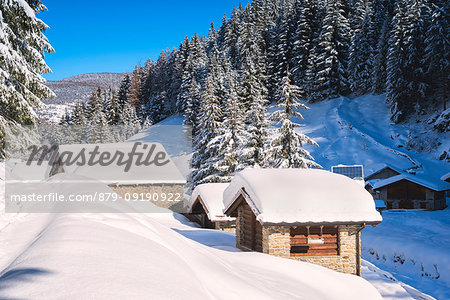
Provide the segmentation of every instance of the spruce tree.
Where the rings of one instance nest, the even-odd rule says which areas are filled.
[[[129,87],[127,93],[127,103],[135,107],[135,108],[138,107],[143,99],[142,89],[143,85],[143,73],[142,68],[138,65],[136,65],[134,70],[130,78],[130,82]]]
[[[200,114],[198,133],[194,137],[194,152],[192,160],[192,164],[193,170],[191,175],[192,179],[192,186],[194,187],[199,184],[210,182],[217,176],[220,171],[217,169],[215,164],[211,164],[209,160],[217,155],[219,150],[218,147],[213,147],[210,143],[219,133],[219,129],[221,125],[222,114],[222,110],[214,88],[213,80],[210,75],[206,79],[206,89],[202,98],[200,109],[201,116]]]
[[[33,109],[42,106],[41,99],[54,97],[53,92],[45,85],[45,81],[40,74],[47,73],[51,71],[44,61],[44,52],[50,53],[54,51],[44,34],[48,26],[35,15],[45,10],[45,6],[38,0],[33,1],[3,0],[0,3],[0,49],[0,118],[23,124],[30,124],[35,121],[36,115]]]
[[[350,88],[354,95],[359,96],[371,92],[373,63],[375,52],[373,40],[376,40],[376,33],[374,32],[372,16],[373,14],[370,2],[365,0],[364,1],[360,1],[356,13],[360,20],[359,24],[353,33],[349,56],[348,71]]]
[[[447,108],[449,79],[450,69],[450,36],[449,13],[449,6],[448,1],[437,1],[437,4],[430,2],[431,16],[431,23],[426,33],[425,44],[427,45],[425,51],[424,61],[426,68],[425,70],[430,84],[430,88],[435,96],[439,105],[444,112]]]
[[[318,146],[316,142],[307,136],[296,131],[298,125],[291,120],[294,117],[304,119],[299,110],[309,108],[300,102],[298,96],[301,93],[298,87],[290,83],[289,74],[283,78],[279,101],[277,105],[279,109],[272,114],[272,119],[280,126],[275,137],[271,142],[267,150],[267,161],[266,166],[278,168],[320,168],[320,165],[314,162],[312,157],[308,151],[302,147],[306,144]]]
[[[344,8],[341,0],[326,0],[325,13],[320,34],[316,43],[316,47],[314,50],[314,60],[309,63],[315,64],[317,69],[314,80],[314,85],[316,89],[310,92],[315,93],[320,100],[337,97],[348,93],[348,72],[347,68],[348,56],[348,52],[350,41],[350,28],[348,20],[345,15]]]
[[[387,71],[388,84],[387,85],[387,100],[391,107],[392,116],[391,119],[395,122],[400,122],[405,120],[410,114],[419,109],[424,97],[426,86],[423,81],[423,68],[421,62],[423,57],[421,49],[422,47],[422,27],[420,23],[421,2],[416,0],[399,0],[397,3],[396,13],[393,20],[393,26],[388,54]]]
[[[386,19],[382,27],[380,35],[378,40],[377,49],[374,58],[372,73],[372,92],[377,94],[381,94],[386,91],[387,71],[387,59],[389,43],[389,35],[391,30],[390,21]]]

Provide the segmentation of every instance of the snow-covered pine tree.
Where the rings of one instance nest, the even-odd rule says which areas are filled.
[[[249,16],[245,15],[240,25],[240,32],[237,44],[239,51],[239,60],[240,86],[238,93],[245,112],[249,110],[258,97],[267,98],[266,75],[267,70],[266,69],[259,44],[261,38],[256,29],[254,21]]]
[[[90,121],[93,120],[95,114],[96,115],[99,111],[103,111],[103,106],[102,91],[100,86],[98,86],[91,94],[91,95],[86,105],[85,109],[85,113],[86,119]]]
[[[127,96],[130,85],[130,77],[128,73],[124,76],[124,77],[120,85],[119,89],[117,93],[118,105],[121,110],[124,106],[128,101],[128,100]]]
[[[137,65],[136,64],[135,68],[131,74],[129,87],[127,93],[127,103],[135,107],[138,107],[141,103],[142,99],[143,77],[143,72],[141,66]]]
[[[272,96],[276,91],[277,86],[279,82],[279,78],[283,78],[285,76],[293,56],[293,48],[295,29],[292,24],[296,18],[296,10],[291,10],[287,6],[278,17],[277,24],[274,30],[271,38],[272,42],[270,57],[270,82],[269,84]]]
[[[205,83],[206,87],[200,106],[200,118],[198,124],[198,132],[194,136],[194,152],[192,160],[192,166],[193,170],[191,174],[192,188],[202,183],[212,182],[212,178],[219,174],[220,170],[216,169],[216,165],[209,163],[209,159],[217,156],[219,149],[209,144],[219,133],[219,129],[221,125],[222,114],[222,110],[214,87],[213,78],[208,76]]]
[[[375,53],[373,46],[376,39],[376,32],[372,31],[374,30],[372,17],[373,13],[371,6],[371,2],[366,0],[359,0],[357,6],[355,19],[358,19],[358,26],[354,29],[349,52],[348,72],[350,88],[354,95],[359,96],[370,92],[372,81],[373,60]]]
[[[300,93],[299,87],[291,84],[288,71],[288,75],[283,78],[280,94],[280,99],[277,105],[279,109],[274,112],[271,117],[280,126],[277,131],[276,136],[270,143],[266,151],[267,157],[266,166],[278,168],[321,168],[321,166],[315,162],[309,152],[302,147],[306,144],[318,146],[316,142],[307,136],[296,131],[298,124],[294,123],[291,118],[295,117],[303,120],[303,117],[299,111],[301,109],[308,109],[308,107],[300,102],[298,96]]]
[[[242,169],[246,166],[243,159],[247,158],[242,154],[242,147],[248,142],[248,135],[246,131],[246,127],[244,121],[244,115],[236,91],[237,80],[234,74],[229,72],[226,85],[227,89],[226,98],[224,102],[223,116],[223,120],[220,127],[216,131],[216,136],[208,143],[208,147],[215,150],[215,155],[209,158],[206,163],[211,165],[214,172],[205,179],[205,181],[214,182],[230,182],[234,174]]]
[[[420,22],[421,2],[417,0],[398,0],[396,11],[393,21],[393,27],[391,35],[387,66],[387,100],[391,107],[392,116],[391,119],[395,122],[400,122],[405,120],[407,116],[413,112],[418,110],[425,94],[426,85],[422,81],[423,68],[421,61],[423,57],[420,44],[423,43],[421,34],[422,28]]]
[[[0,131],[0,158],[5,157],[4,144],[9,125],[17,129],[18,124],[32,124],[36,119],[36,115],[33,109],[43,106],[41,100],[45,98],[50,98],[54,96],[53,92],[44,84],[45,80],[40,75],[51,71],[44,61],[44,52],[50,53],[54,51],[44,33],[48,26],[35,16],[47,8],[38,0],[30,1],[8,0],[0,0],[0,7]]]
[[[239,61],[239,54],[238,41],[240,33],[240,27],[242,20],[243,10],[241,5],[237,6],[239,7],[233,9],[231,16],[227,23],[227,26],[224,28],[223,37],[224,40],[223,49],[229,58],[232,65],[234,69],[238,69]]]
[[[300,87],[302,91],[306,92],[307,86],[307,79],[308,59],[312,52],[314,34],[318,31],[320,27],[316,2],[315,0],[305,0],[303,1],[297,1],[295,6],[296,14],[296,28],[294,38],[293,52],[290,64],[292,67],[292,77],[294,82]]]
[[[372,73],[372,92],[378,94],[383,94],[386,90],[387,73],[386,69],[388,49],[389,45],[389,35],[391,30],[390,21],[386,18],[382,27],[378,41],[376,52],[374,59]]]
[[[121,140],[126,140],[130,137],[137,133],[141,128],[141,123],[136,113],[136,111],[135,107],[127,103],[124,107],[121,116],[119,123],[120,124],[122,129],[122,133],[120,137]]]
[[[119,121],[120,120],[121,108],[119,104],[118,95],[118,93],[114,90],[111,87],[108,91],[106,103],[105,108],[105,115],[107,116],[108,124],[112,125],[116,125]]]
[[[46,9],[40,0],[31,1],[3,0],[0,3],[0,47],[0,118],[24,124],[34,123],[36,116],[33,109],[42,106],[41,99],[54,97],[53,92],[45,85],[45,81],[40,74],[47,73],[51,71],[44,61],[44,52],[50,53],[54,51],[43,32],[48,28],[46,24],[36,17],[36,14]]]
[[[346,95],[348,92],[348,72],[347,68],[348,56],[348,51],[350,43],[350,27],[343,8],[342,0],[327,0],[325,6],[325,14],[322,23],[322,28],[318,39],[315,43],[314,56],[310,63],[317,66],[310,68],[317,70],[313,80],[314,84],[310,89],[313,87],[318,88],[309,92],[316,95],[319,100],[336,97],[340,95]]]
[[[74,106],[74,108],[71,113],[70,118],[70,123],[74,125],[82,125],[86,123],[86,114],[85,109],[86,111],[85,104],[83,101],[77,101]]]
[[[431,11],[431,23],[426,33],[425,43],[426,45],[424,61],[426,68],[425,70],[430,83],[430,87],[443,112],[447,109],[449,79],[450,69],[450,47],[449,2],[447,1],[436,1],[436,3],[431,2],[429,3]]]
[[[104,143],[113,142],[114,140],[108,125],[108,121],[106,116],[102,110],[96,110],[91,117],[89,124],[89,143]]]

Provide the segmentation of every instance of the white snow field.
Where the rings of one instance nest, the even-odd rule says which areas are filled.
[[[362,256],[379,267],[392,273],[396,278],[421,290],[439,299],[450,299],[450,236],[449,232],[450,222],[450,208],[440,211],[423,211],[419,210],[407,211],[389,211],[383,212],[383,222],[375,228],[366,228],[362,235]]]
[[[181,215],[168,213],[150,214],[21,214],[9,215],[2,212],[0,232],[0,299],[220,299],[362,299],[381,299],[380,295],[370,283],[359,277],[332,271],[316,265],[284,259],[258,253],[244,253],[234,247],[234,235],[224,232],[197,228]],[[99,182],[99,189],[106,188]],[[73,189],[78,190],[78,186],[74,184]]]
[[[362,299],[380,299],[378,292],[386,299],[433,299],[395,279],[391,275],[365,262],[362,269],[363,277],[373,285],[356,276],[339,273],[316,265],[279,258],[259,253],[242,252],[235,247],[235,235],[226,232],[199,228],[181,215],[170,212],[147,214],[127,214],[121,213],[99,214],[4,214],[4,164],[0,164],[0,299],[120,299],[240,299],[244,297],[254,299]],[[109,189],[104,185],[99,183],[98,190]],[[76,191],[80,188],[75,183],[72,188]]]

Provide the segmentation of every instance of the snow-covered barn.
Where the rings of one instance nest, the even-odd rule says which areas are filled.
[[[227,216],[223,213],[224,206],[223,201],[223,192],[228,187],[229,183],[207,183],[198,185],[194,190],[190,199],[187,205],[187,210],[191,218],[201,224],[202,227],[207,228],[212,228],[232,232],[234,232],[235,226],[235,218]]]
[[[360,231],[367,225],[378,225],[382,220],[381,215],[376,211],[374,202],[370,194],[357,182],[345,176],[318,169],[246,169],[235,176],[224,192],[224,211],[228,216],[236,217],[236,243],[238,248],[249,251],[256,251],[282,257],[315,263],[343,273],[360,274]]]
[[[185,178],[180,172],[162,145],[158,143],[127,142],[111,144],[76,144],[59,146],[58,155],[58,162],[53,169],[52,175],[59,172],[79,175],[97,180],[106,184],[124,199],[130,201],[147,200],[160,207],[167,208],[177,212],[184,212],[184,186],[186,182]],[[89,162],[94,152],[98,154]],[[103,164],[100,160],[104,155]],[[125,169],[129,163],[129,170]],[[131,155],[131,161],[127,161]]]

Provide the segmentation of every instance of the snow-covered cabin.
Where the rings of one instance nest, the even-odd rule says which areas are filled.
[[[232,232],[234,232],[235,226],[235,218],[227,216],[223,213],[224,206],[223,201],[223,192],[228,187],[229,183],[207,183],[196,186],[188,203],[187,210],[191,218],[205,228],[212,228]]]
[[[386,164],[385,166],[365,177],[365,182],[378,179],[384,179],[392,177],[398,175],[400,175],[403,171],[391,165]]]
[[[360,274],[360,231],[367,225],[378,225],[383,219],[375,208],[375,204],[370,194],[357,182],[345,176],[318,169],[246,169],[235,176],[224,192],[224,211],[228,216],[236,217],[236,243],[238,248],[249,251],[256,251],[287,258],[315,263],[345,273]]]
[[[160,207],[167,208],[177,212],[184,212],[184,203],[183,205],[185,179],[171,159],[162,145],[158,143],[128,142],[123,143],[107,144],[83,144],[59,145],[58,155],[60,156],[59,162],[53,169],[52,175],[58,172],[80,175],[97,180],[106,184],[124,199],[130,201],[147,200]],[[105,164],[96,163],[94,164],[87,163],[93,150],[99,153],[94,160],[98,160],[101,155],[109,156],[105,161],[111,160],[116,154],[118,157],[113,163]],[[131,162],[129,170],[125,170],[126,165],[118,165],[118,160],[121,152],[123,155],[123,160],[126,160],[132,152],[136,152]],[[81,163],[67,163],[67,155],[72,155],[72,162],[78,154],[79,156],[76,161]],[[139,159],[139,153],[143,153]],[[142,164],[145,159],[146,163]],[[82,157],[79,153],[83,153]]]
[[[444,209],[446,206],[446,199],[445,192],[450,189],[450,183],[439,180],[433,180],[425,177],[407,173],[403,173],[392,177],[381,180],[372,181],[372,188],[378,195],[378,199],[384,200],[388,209],[428,209],[435,210]]]

